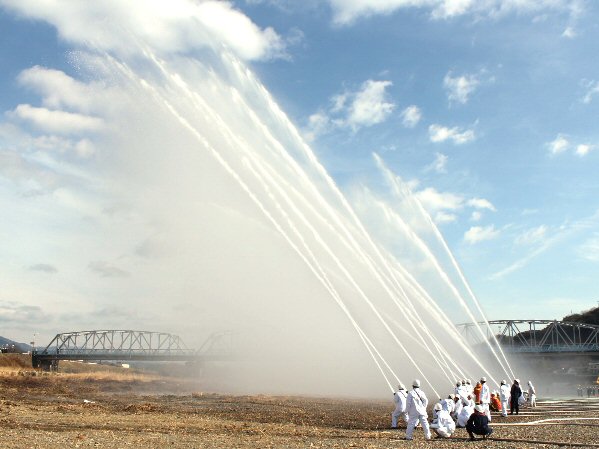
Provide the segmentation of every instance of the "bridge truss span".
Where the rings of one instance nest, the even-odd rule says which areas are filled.
[[[494,320],[488,322],[489,326],[484,323],[465,323],[457,325],[458,329],[467,340],[480,342],[482,338],[477,326],[482,326],[486,331],[488,340],[493,332],[504,350],[515,353],[573,353],[578,354],[599,353],[599,326],[591,324],[552,320]]]
[[[169,333],[160,332],[129,330],[93,330],[57,334],[42,351],[32,351],[32,363],[34,367],[41,367],[47,369],[56,368],[59,360],[101,361],[105,360],[120,361],[155,361],[188,362],[222,361],[231,358],[230,346],[223,342],[228,333],[224,332],[211,335],[201,349],[197,351],[188,348],[180,337]]]

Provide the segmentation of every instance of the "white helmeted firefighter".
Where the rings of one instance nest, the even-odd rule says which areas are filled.
[[[490,409],[489,405],[491,400],[490,390],[486,382],[486,377],[482,377],[480,380],[481,385],[480,398],[480,403],[485,411],[485,412],[490,422],[491,420],[491,416]]]
[[[451,415],[456,421],[464,405],[462,396],[456,395],[454,397],[454,410],[452,414],[451,412]]]
[[[468,397],[461,400],[463,405],[459,414],[457,418],[457,426],[462,428],[466,427],[467,422],[474,411],[475,404],[470,395]]]
[[[404,385],[400,382],[398,386],[398,390],[395,392],[393,397],[395,405],[395,408],[392,414],[392,419],[391,428],[398,428],[398,421],[399,417],[403,417],[406,423],[408,422],[408,416],[406,412],[407,392]]]
[[[455,424],[448,411],[444,409],[441,403],[435,404],[436,421],[429,427],[434,430],[438,436],[445,438],[449,438],[455,430]]]
[[[413,440],[413,432],[418,422],[420,422],[425,435],[425,439],[431,439],[431,434],[429,424],[427,420],[428,416],[427,411],[428,400],[425,393],[420,388],[420,381],[417,379],[412,382],[413,389],[408,393],[407,402],[408,423],[406,433],[406,440]]]
[[[510,388],[507,384],[505,380],[502,380],[499,392],[499,395],[501,403],[501,415],[506,418],[510,402]]]
[[[528,381],[528,395],[529,403],[531,407],[536,407],[536,392],[534,387],[531,381]]]
[[[455,395],[451,394],[450,394],[447,399],[444,399],[440,401],[441,407],[442,405],[443,410],[446,410],[450,415],[454,410],[455,406],[454,405],[454,399]]]

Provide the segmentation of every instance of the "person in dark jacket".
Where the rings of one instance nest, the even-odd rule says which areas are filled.
[[[485,439],[492,434],[493,430],[489,425],[489,420],[487,416],[485,408],[481,405],[476,405],[473,413],[468,420],[466,427],[471,440],[475,440],[474,434],[480,435]]]
[[[515,378],[512,386],[510,394],[510,415],[513,414],[514,410],[516,411],[516,414],[519,414],[519,401],[521,394],[522,396],[522,391],[519,385],[519,380]]]

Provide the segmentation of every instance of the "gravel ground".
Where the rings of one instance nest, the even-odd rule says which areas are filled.
[[[465,429],[458,429],[451,439],[425,441],[421,430],[416,430],[414,441],[405,441],[405,429],[388,429],[393,404],[388,402],[264,396],[235,396],[195,393],[185,384],[169,385],[159,382],[161,388],[177,389],[178,394],[141,394],[134,391],[158,386],[135,380],[89,380],[72,377],[40,377],[33,381],[25,376],[0,379],[0,448],[13,448],[234,448],[418,448],[422,447],[451,448],[471,447],[524,449],[528,448],[561,447],[550,442],[561,442],[563,447],[599,447],[599,400],[564,400],[557,402],[539,402],[537,409],[524,409],[519,416],[493,417],[494,439],[469,443]],[[549,420],[539,424],[529,424],[540,420]]]

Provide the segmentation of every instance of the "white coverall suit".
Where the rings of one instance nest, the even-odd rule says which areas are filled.
[[[403,416],[406,423],[408,422],[408,416],[406,412],[407,393],[405,389],[401,389],[394,393],[394,397],[393,397],[395,404],[395,409],[392,414],[392,421],[391,428],[398,428],[398,417]]]
[[[458,416],[457,423],[458,427],[462,427],[462,428],[466,427],[468,420],[474,411],[474,405],[471,404],[473,403],[467,403],[469,404],[463,406]]]
[[[409,392],[407,399],[407,411],[409,420],[408,421],[406,433],[406,439],[410,440],[413,439],[413,432],[417,423],[420,422],[424,431],[426,439],[431,439],[431,434],[429,424],[427,420],[428,416],[427,411],[428,400],[424,392],[415,386],[414,389]]]
[[[437,412],[437,423],[431,425],[431,426],[439,436],[445,438],[449,438],[455,430],[455,424],[449,413],[443,409]]]
[[[490,422],[491,420],[491,415],[489,406],[490,402],[490,390],[486,382],[485,381],[482,385],[480,395],[480,401],[482,405],[489,420]]]
[[[529,399],[530,407],[536,407],[536,392],[532,382],[528,381],[528,395]]]
[[[502,410],[501,413],[502,416],[506,417],[508,412],[509,407],[510,393],[511,395],[510,389],[511,388],[506,385],[505,384],[500,386],[500,398]]]

